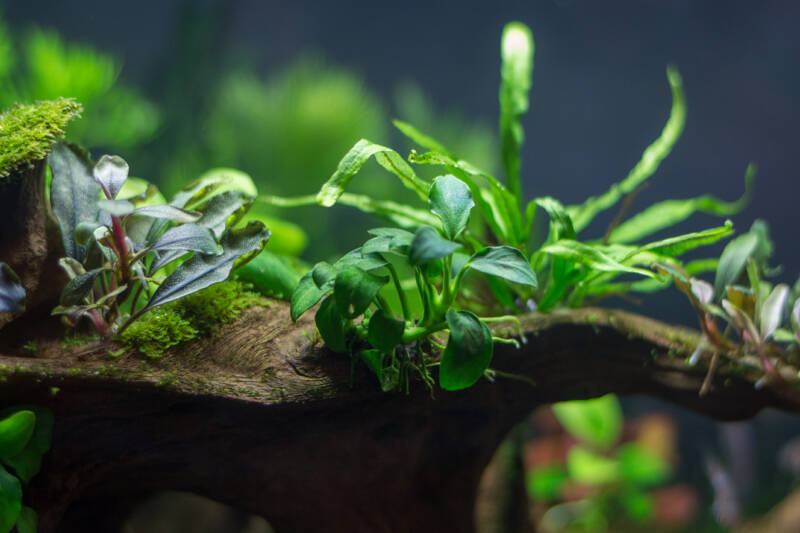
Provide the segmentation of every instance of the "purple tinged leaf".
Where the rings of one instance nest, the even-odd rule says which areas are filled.
[[[785,284],[778,284],[772,291],[762,305],[760,310],[759,323],[761,330],[761,338],[765,340],[769,339],[780,325],[783,315],[786,300],[789,293],[789,286]]]
[[[182,224],[189,224],[198,221],[201,217],[201,213],[194,211],[190,211],[172,206],[168,205],[153,205],[149,206],[142,206],[131,211],[132,215],[144,216],[154,218],[168,220]]]
[[[193,224],[185,224],[168,229],[149,249],[156,251],[177,250],[197,252],[205,254],[209,254],[218,255],[222,253],[222,248],[217,242],[212,232],[209,228],[204,227]]]
[[[99,208],[113,216],[124,216],[133,212],[135,208],[134,204],[126,200],[110,200],[106,199],[104,200],[99,200],[97,204]]]
[[[694,295],[701,304],[708,304],[713,300],[714,294],[714,289],[712,285],[702,280],[691,277],[690,282],[691,290]]]
[[[93,172],[94,179],[101,187],[108,200],[114,199],[120,191],[128,176],[129,170],[129,166],[125,160],[118,156],[114,155],[103,155],[94,167]]]

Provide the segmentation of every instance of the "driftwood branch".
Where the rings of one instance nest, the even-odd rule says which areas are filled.
[[[472,507],[482,469],[511,427],[538,405],[610,393],[655,395],[718,419],[746,419],[767,406],[800,412],[800,388],[775,381],[758,390],[754,385],[763,374],[754,367],[722,363],[712,378],[709,393],[698,396],[707,368],[684,363],[697,344],[697,333],[623,312],[589,308],[522,317],[526,343],[519,349],[498,345],[492,367],[533,381],[499,378],[495,384],[484,381],[465,391],[431,393],[417,382],[409,395],[381,393],[372,377],[358,367],[352,388],[350,358],[330,353],[315,339],[311,314],[292,325],[286,304],[275,302],[269,308],[253,307],[217,335],[176,347],[160,360],[148,362],[133,354],[111,357],[118,346],[103,342],[63,350],[58,341],[40,340],[34,355],[9,345],[0,357],[4,382],[0,390],[1,404],[31,403],[52,408],[56,418],[52,449],[41,472],[25,495],[39,512],[42,531],[85,531],[86,523],[113,532],[133,504],[157,489],[190,490],[266,517],[278,531],[470,531],[473,526]]]

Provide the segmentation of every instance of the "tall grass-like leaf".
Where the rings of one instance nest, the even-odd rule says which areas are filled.
[[[521,197],[520,168],[520,152],[524,139],[524,132],[521,121],[522,117],[529,109],[529,94],[532,82],[534,47],[533,37],[529,28],[520,22],[513,22],[506,25],[503,31],[501,43],[501,83],[499,96],[500,104],[500,123],[501,157],[509,189],[519,203]]]
[[[479,318],[469,311],[456,311],[449,309],[446,314],[446,319],[450,333],[448,343],[443,354],[439,369],[439,382],[442,389],[452,391],[464,389],[478,381],[488,367],[492,358],[493,347],[490,329]]]
[[[404,185],[418,194],[422,200],[427,200],[429,185],[419,178],[404,159],[392,149],[362,139],[346,154],[340,162],[336,171],[322,187],[317,196],[317,202],[326,207],[330,207],[336,203],[353,177],[363,166],[369,158],[374,156],[377,162],[388,171],[396,175]]]
[[[738,200],[731,202],[724,202],[710,195],[705,195],[687,200],[668,200],[656,203],[622,223],[609,234],[609,242],[620,243],[634,242],[651,234],[674,225],[686,219],[694,213],[699,212],[720,216],[731,216],[741,211],[749,202],[752,195],[752,185],[756,172],[756,165],[750,164],[747,169],[745,176],[745,192]]]
[[[729,220],[726,225],[699,232],[694,232],[653,242],[639,248],[624,259],[626,260],[630,259],[638,254],[645,252],[649,252],[668,257],[675,257],[701,246],[712,244],[732,234],[734,230]]]
[[[615,260],[592,246],[569,239],[562,239],[544,247],[540,251],[544,253],[569,260],[573,262],[585,265],[594,270],[605,272],[623,272],[640,274],[649,277],[654,278],[655,274],[647,270],[627,266]]]
[[[52,171],[52,179],[50,187],[50,200],[54,214],[59,224],[64,250],[69,257],[82,261],[86,253],[86,247],[76,243],[73,237],[76,228],[83,222],[93,223],[97,220],[98,210],[96,203],[99,198],[100,188],[93,178],[92,167],[86,153],[74,146],[61,143],[56,143],[48,157],[48,163]]]
[[[516,283],[530,286],[536,288],[537,284],[536,276],[527,260],[518,249],[507,246],[487,247],[473,255],[469,260],[466,267]]]
[[[450,157],[454,157],[452,153],[443,145],[428,135],[420,131],[412,125],[399,120],[393,120],[393,125],[407,137],[417,144],[426,149],[435,152],[441,153]]]
[[[24,310],[25,306],[25,299],[26,295],[25,290],[22,286],[19,278],[13,270],[9,266],[0,261],[0,312],[16,312]]]
[[[640,160],[623,181],[614,185],[605,193],[599,196],[589,198],[579,206],[571,206],[567,209],[572,218],[575,228],[579,232],[586,227],[597,214],[612,206],[623,196],[631,192],[653,174],[658,168],[661,162],[671,151],[682,133],[685,124],[686,110],[685,98],[680,73],[673,67],[667,67],[667,76],[672,93],[672,106],[669,118],[659,138],[646,148]]]
[[[728,285],[734,284],[744,271],[748,258],[753,255],[758,245],[758,238],[755,233],[749,232],[735,238],[728,243],[721,254],[714,284],[715,294],[720,295]]]
[[[429,205],[431,212],[440,218],[445,235],[449,239],[454,239],[465,229],[472,208],[475,204],[469,187],[462,181],[451,175],[444,175],[434,179],[429,196]]]
[[[269,237],[269,232],[261,223],[251,222],[244,228],[230,230],[224,234],[220,243],[223,248],[223,253],[219,255],[208,255],[196,254],[182,264],[160,284],[144,309],[150,309],[177,299],[227,279],[232,269],[238,264],[242,264],[262,249]]]

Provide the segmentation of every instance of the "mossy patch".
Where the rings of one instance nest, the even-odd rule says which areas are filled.
[[[128,327],[120,337],[120,341],[127,346],[135,349],[151,358],[161,357],[167,349],[200,336],[206,336],[217,332],[222,326],[235,320],[244,308],[259,303],[259,297],[246,289],[246,285],[237,281],[224,281],[162,307],[158,307],[144,315]]]
[[[35,161],[43,159],[48,153],[53,143],[63,135],[67,124],[72,120],[80,116],[83,107],[75,100],[70,98],[60,98],[55,100],[38,102],[34,104],[17,104],[0,115],[0,184],[7,182],[12,173],[29,166]]]

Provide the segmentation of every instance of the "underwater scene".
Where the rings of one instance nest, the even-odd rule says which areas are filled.
[[[798,192],[795,149],[800,143],[800,3],[747,1],[533,0],[526,2],[277,2],[246,0],[0,1],[0,532],[241,533],[293,532],[784,533],[800,531],[800,216],[791,194]]]

